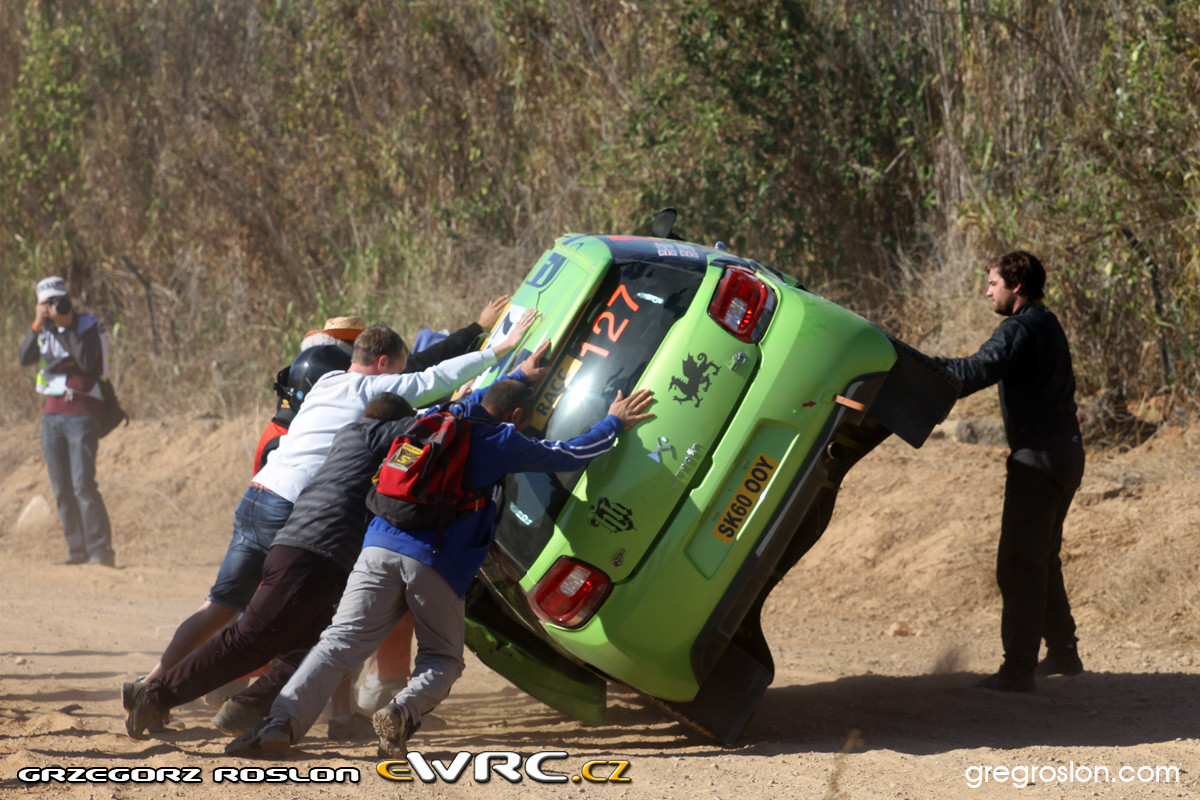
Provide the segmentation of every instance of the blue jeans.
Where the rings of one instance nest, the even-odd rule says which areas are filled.
[[[276,533],[283,527],[291,513],[293,504],[268,489],[252,484],[246,491],[235,512],[232,538],[215,582],[207,599],[240,611],[245,609],[262,578],[263,563]]]
[[[76,561],[113,558],[110,521],[96,481],[96,459],[98,447],[98,419],[90,414],[47,414],[43,416],[42,443],[52,489],[54,493],[68,548],[68,559]]]

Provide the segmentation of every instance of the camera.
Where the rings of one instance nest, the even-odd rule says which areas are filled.
[[[56,313],[60,315],[64,315],[71,311],[72,306],[69,296],[63,295],[53,297],[52,303]]]

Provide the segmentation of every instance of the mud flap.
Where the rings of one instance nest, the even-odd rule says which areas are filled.
[[[912,446],[921,447],[935,426],[944,420],[958,398],[961,384],[954,376],[934,363],[930,358],[893,337],[888,337],[898,356],[867,413],[887,429]]]
[[[765,665],[736,643],[730,643],[725,649],[694,699],[688,702],[672,702],[649,698],[656,705],[686,725],[725,746],[733,744],[750,719],[774,677],[774,668]]]
[[[599,676],[565,657],[505,613],[488,591],[477,581],[467,596],[466,619],[466,644],[485,665],[539,701],[588,725],[599,725],[605,722],[607,681]]]

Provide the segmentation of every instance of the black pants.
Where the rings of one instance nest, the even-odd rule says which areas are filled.
[[[1076,641],[1075,626],[1065,588],[1060,555],[1064,520],[1083,475],[1083,454],[1081,449],[1056,459],[1062,467],[1056,476],[1009,457],[997,565],[997,579],[1003,602],[1001,633],[1005,656],[1004,670],[1016,673],[1031,672],[1036,665],[1041,641],[1052,647],[1070,645]]]
[[[158,706],[168,708],[190,702],[278,657],[276,663],[239,697],[265,713],[280,690],[328,625],[346,584],[348,573],[329,559],[299,548],[279,545],[270,549],[264,563],[262,582],[240,618],[232,625],[189,654],[147,687],[147,697]]]

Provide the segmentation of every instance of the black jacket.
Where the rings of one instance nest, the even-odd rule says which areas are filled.
[[[1000,323],[991,337],[974,355],[962,358],[939,358],[933,359],[963,382],[960,396],[966,396],[993,384],[999,383],[1000,404],[1008,442],[1015,456],[1022,451],[1052,452],[1081,449],[1075,394],[1076,387],[1069,347],[1065,334],[1056,316],[1043,305],[1028,303]]]
[[[404,371],[406,373],[422,371],[443,361],[464,354],[472,349],[483,331],[481,327],[477,322],[473,322],[451,334],[446,338],[418,352],[409,355]]]
[[[393,421],[364,419],[341,428],[334,437],[328,456],[310,483],[298,497],[286,524],[275,536],[271,546],[285,545],[306,550],[328,558],[350,573],[362,548],[365,531],[371,515],[364,504],[372,478],[387,455],[392,441],[410,425],[412,417]]]

